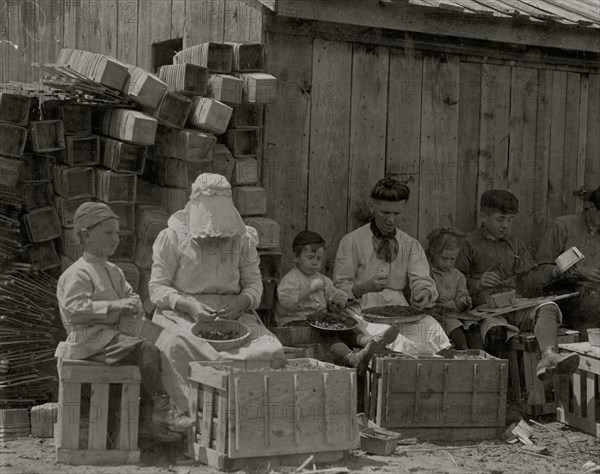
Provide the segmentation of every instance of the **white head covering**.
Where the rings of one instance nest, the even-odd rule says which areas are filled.
[[[183,210],[178,211],[171,216],[168,223],[169,227],[177,229],[182,223],[186,226],[189,237],[194,238],[220,237],[227,238],[245,235],[246,227],[232,200],[232,193],[230,184],[225,177],[217,174],[205,173],[198,176],[193,184],[190,199]]]

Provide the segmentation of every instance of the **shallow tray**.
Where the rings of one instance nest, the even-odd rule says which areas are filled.
[[[353,318],[349,316],[339,314],[331,313],[327,313],[317,313],[311,316],[307,320],[308,324],[314,328],[320,331],[337,332],[354,330],[358,326],[358,322]],[[343,328],[327,328],[321,327],[315,324],[314,322],[325,315],[337,319],[346,324],[347,327]]]
[[[564,299],[573,297],[579,295],[578,291],[573,293],[558,295],[553,295],[535,298],[517,298],[514,305],[501,308],[492,309],[486,304],[481,305],[469,311],[469,314],[476,316],[480,316],[484,317],[501,315],[517,311],[534,307],[546,302],[553,302]]]

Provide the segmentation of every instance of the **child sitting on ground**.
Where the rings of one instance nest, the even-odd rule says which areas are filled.
[[[307,230],[299,233],[293,241],[293,250],[296,266],[283,277],[278,285],[278,296],[276,322],[279,327],[292,326],[308,326],[307,317],[330,307],[343,311],[347,306],[347,296],[345,292],[335,288],[331,280],[320,272],[325,250],[325,241],[319,234]],[[336,334],[325,337],[330,346],[330,351],[339,362],[357,369],[358,374],[364,374],[372,355],[389,353],[385,345],[392,343],[397,337],[399,329],[392,324],[381,336],[370,336],[356,330],[342,336],[343,340]],[[350,347],[362,348],[354,350]]]
[[[466,235],[457,229],[441,227],[434,230],[427,237],[429,241],[429,246],[427,250],[427,255],[430,265],[430,274],[436,284],[438,292],[437,306],[459,313],[466,311],[471,307],[472,301],[468,290],[465,276],[454,266],[460,250],[460,242]],[[464,321],[456,317],[442,316],[438,321],[444,329],[455,349],[461,350],[472,349],[483,349],[483,344],[478,325],[475,321]]]

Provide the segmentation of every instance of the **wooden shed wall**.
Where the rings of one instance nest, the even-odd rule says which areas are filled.
[[[152,57],[152,43],[175,38],[183,38],[184,47],[207,41],[262,41],[263,8],[254,0],[0,0],[0,81],[5,82],[10,81],[31,82],[39,79],[39,71],[30,66],[31,62],[44,63],[54,62],[61,48],[76,48],[110,55],[131,64],[150,70]]]
[[[582,204],[571,192],[584,186],[588,189],[600,185],[600,74],[568,71],[538,64],[531,67],[508,61],[484,62],[481,58],[369,44],[267,32],[269,71],[280,80],[278,102],[266,107],[262,185],[268,190],[269,215],[281,223],[283,245],[289,247],[295,233],[307,227],[322,234],[328,243],[328,268],[330,272],[339,239],[368,218],[368,190],[384,175],[395,176],[408,184],[412,192],[400,227],[423,242],[433,227],[452,224],[469,232],[478,225],[478,199],[482,192],[493,187],[512,190],[521,200],[521,211],[513,229],[534,251],[544,227],[556,216],[577,211]],[[284,255],[291,256],[291,250],[284,247]]]

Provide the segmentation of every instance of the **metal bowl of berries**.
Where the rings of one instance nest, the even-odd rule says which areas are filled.
[[[356,320],[349,316],[340,314],[325,312],[318,312],[310,316],[307,320],[308,324],[318,330],[323,331],[333,331],[335,332],[352,330],[356,328],[358,324]]]
[[[233,320],[218,319],[210,322],[203,321],[195,323],[191,328],[191,332],[196,336],[207,341],[213,348],[219,351],[230,350],[234,349],[242,345],[247,340],[250,335],[250,331],[248,327],[240,322]]]

